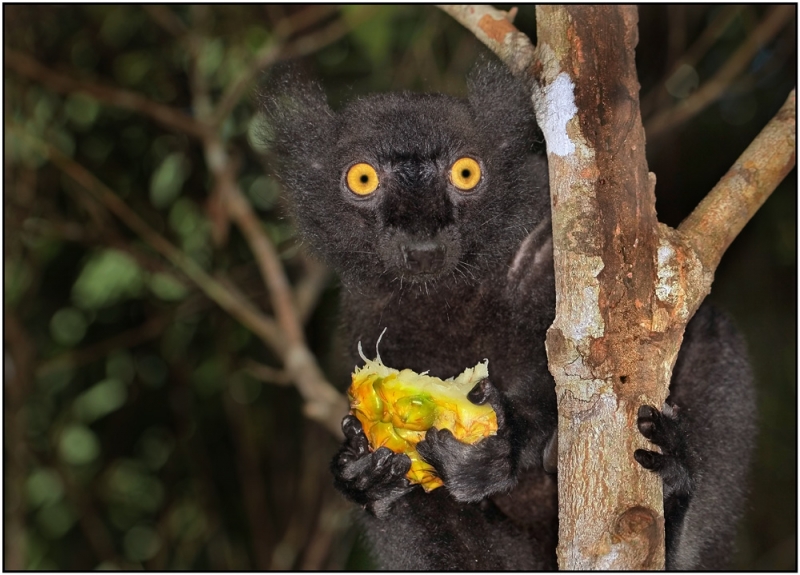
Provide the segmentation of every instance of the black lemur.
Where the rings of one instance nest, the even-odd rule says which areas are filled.
[[[545,332],[553,320],[555,303],[547,168],[528,92],[498,61],[486,60],[470,74],[466,100],[441,94],[387,93],[356,99],[337,112],[331,110],[319,85],[287,75],[275,81],[263,99],[277,174],[290,197],[301,234],[314,251],[339,273],[342,285],[343,330],[352,365],[360,364],[357,343],[372,351],[384,327],[388,328],[378,350],[386,365],[448,378],[488,357],[490,376],[469,394],[474,403],[490,402],[498,414],[499,432],[471,446],[458,442],[449,431],[430,430],[417,450],[438,472],[446,486],[428,493],[404,479],[411,460],[384,448],[371,451],[358,421],[350,415],[342,421],[346,440],[332,464],[335,485],[347,498],[365,508],[360,518],[378,566],[394,570],[421,569],[554,569],[557,528],[555,480],[547,446],[556,429],[556,397],[545,354]],[[644,405],[639,412],[639,430],[662,451],[638,450],[632,457],[664,478],[668,569],[723,568],[730,557],[737,521],[743,510],[747,470],[755,433],[755,401],[744,345],[725,316],[704,304],[689,325],[672,380],[670,398],[661,411]]]

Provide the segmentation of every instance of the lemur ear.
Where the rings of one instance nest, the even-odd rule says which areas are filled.
[[[474,111],[482,132],[489,135],[493,135],[499,140],[493,144],[499,148],[513,147],[518,148],[531,148],[531,142],[538,143],[542,141],[536,122],[530,92],[519,79],[514,77],[505,65],[494,57],[482,55],[469,74],[467,82],[469,94],[468,99]]]
[[[291,159],[317,155],[316,151],[327,145],[333,131],[332,126],[335,120],[335,115],[329,106],[324,91],[318,83],[310,80],[297,66],[290,64],[276,67],[270,75],[265,86],[258,95],[261,110],[265,117],[265,123],[261,136],[266,148],[281,162]]]

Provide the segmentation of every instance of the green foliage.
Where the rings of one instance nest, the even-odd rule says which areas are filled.
[[[466,73],[482,49],[464,28],[430,6],[171,5],[17,4],[4,7],[6,57],[18,52],[77,82],[111,87],[106,97],[84,89],[69,90],[5,65],[4,314],[21,325],[22,336],[12,338],[7,322],[4,365],[6,532],[24,541],[20,562],[4,567],[46,570],[168,570],[369,569],[371,565],[348,523],[346,509],[332,489],[327,463],[338,445],[318,426],[305,419],[297,390],[254,379],[250,361],[281,369],[273,352],[208,298],[117,213],[109,211],[71,174],[46,158],[49,144],[101,181],[157,234],[268,315],[273,310],[248,244],[220,207],[201,139],[165,123],[153,110],[161,106],[190,121],[198,118],[197,85],[206,84],[212,110],[258,57],[278,45],[289,21],[300,27],[287,37],[293,50],[306,51],[299,65],[324,85],[333,108],[362,93],[394,89],[464,91]],[[795,421],[796,199],[794,179],[777,190],[723,261],[712,294],[734,313],[747,334],[756,365],[764,424],[741,568],[785,569],[793,567],[796,489]],[[775,110],[794,82],[795,43],[781,36],[762,50],[755,70],[666,145],[650,145],[651,168],[658,176],[659,213],[666,223],[677,224],[717,180]],[[276,180],[265,169],[265,126],[253,91],[270,76],[260,69],[217,130],[236,166],[235,178],[279,251],[292,284],[302,280],[305,264]],[[661,81],[667,56],[666,7],[642,7],[639,57],[643,94]],[[333,382],[344,383],[349,366],[340,365],[333,344],[335,291],[327,291],[305,330]],[[702,86],[764,16],[762,7],[745,6],[719,42],[693,69]],[[686,6],[687,41],[725,7]],[[688,73],[672,81],[667,105],[691,94],[695,75]],[[529,34],[533,29],[533,7],[522,6],[515,22]],[[116,89],[135,94],[150,104],[146,111],[132,109]],[[328,33],[339,26],[347,33],[332,40]]]
[[[80,273],[72,288],[72,299],[80,307],[87,310],[94,310],[112,305],[124,299],[138,296],[142,290],[143,280],[143,274],[141,269],[133,258],[126,254],[117,250],[110,249],[97,252],[89,258]]]
[[[63,484],[57,472],[51,469],[43,468],[38,468],[32,470],[26,481],[27,501],[28,505],[34,509],[44,506],[55,504],[60,501],[64,494]]]
[[[87,424],[120,408],[125,403],[127,396],[127,388],[123,382],[114,378],[109,378],[98,383],[77,397],[73,405],[73,413]]]
[[[61,432],[58,444],[59,456],[64,462],[74,465],[83,465],[93,462],[100,454],[100,443],[95,433],[86,426],[79,424],[71,424]]]
[[[75,308],[69,307],[58,310],[53,316],[50,322],[50,331],[53,338],[56,342],[66,346],[72,346],[79,342],[85,335],[87,328],[87,322],[82,312]]]
[[[100,111],[100,105],[95,99],[88,95],[81,93],[76,93],[68,96],[65,105],[65,111],[67,116],[74,124],[76,128],[82,131],[89,129],[97,118]],[[39,115],[49,115],[50,110],[48,107],[46,111]]]
[[[191,170],[188,158],[180,152],[176,152],[166,156],[162,162],[154,172],[150,182],[150,198],[153,205],[157,208],[164,208],[169,206],[178,196],[185,181]]]
[[[153,273],[149,279],[149,287],[154,294],[161,299],[167,301],[176,301],[184,299],[188,292],[184,285],[172,276],[164,273]]]

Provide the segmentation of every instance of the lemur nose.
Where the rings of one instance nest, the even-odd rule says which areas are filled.
[[[405,266],[411,273],[430,273],[438,270],[445,264],[445,247],[437,242],[431,241],[421,241],[401,245]]]

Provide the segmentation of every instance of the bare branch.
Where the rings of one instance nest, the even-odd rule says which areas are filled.
[[[783,106],[736,161],[732,167],[694,210],[677,228],[691,244],[705,267],[712,270],[716,268],[725,250],[767,198],[795,165],[796,159],[796,91],[792,90]]]
[[[26,505],[25,486],[29,463],[29,454],[26,441],[26,419],[25,412],[22,408],[33,383],[33,367],[36,357],[36,350],[22,323],[13,309],[6,308],[4,314],[3,323],[5,332],[4,337],[10,359],[6,363],[8,375],[4,376],[4,444],[6,456],[5,460],[4,481],[7,492],[7,504],[4,510],[4,523],[5,529],[3,550],[5,558],[4,568],[22,570],[26,568],[26,517],[28,510]]]
[[[218,126],[227,118],[252,82],[261,71],[282,59],[299,57],[316,51],[342,37],[353,28],[340,20],[336,20],[321,30],[307,34],[285,46],[277,42],[268,44],[260,50],[241,75],[230,84],[221,98],[213,116],[210,121],[211,125]]]
[[[146,321],[141,325],[123,332],[100,342],[82,349],[65,353],[43,363],[36,368],[36,377],[42,377],[55,372],[88,364],[98,359],[106,356],[111,352],[117,349],[133,347],[158,336],[173,320],[172,314],[168,314],[154,317]]]
[[[210,298],[236,318],[277,351],[286,351],[286,344],[278,326],[270,319],[262,315],[250,304],[237,298],[219,282],[202,269],[196,262],[154,230],[132,210],[112,191],[81,165],[62,154],[53,147],[46,144],[23,132],[19,132],[41,146],[42,150],[57,167],[92,194],[105,206],[146,242],[196,283]]]
[[[671,108],[660,113],[647,122],[645,127],[648,139],[652,141],[683,123],[704,109],[718,99],[736,78],[746,67],[760,49],[780,32],[782,28],[796,17],[796,5],[782,5],[774,7],[765,18],[715,75],[701,86],[697,91]]]
[[[4,64],[22,76],[32,79],[59,93],[84,92],[105,104],[142,113],[168,128],[202,138],[207,132],[206,128],[190,116],[174,108],[153,101],[137,93],[76,78],[47,68],[34,59],[23,53],[6,49],[4,59]]]
[[[245,407],[235,402],[227,392],[223,397],[223,405],[234,440],[239,481],[245,503],[245,509],[250,529],[254,559],[254,568],[258,570],[266,570],[270,568],[272,549],[276,539],[267,501],[266,483],[260,468],[259,448],[252,433],[248,418],[249,412]]]
[[[658,107],[658,103],[662,97],[668,97],[665,87],[667,80],[674,75],[680,66],[687,65],[694,67],[710,48],[726,30],[733,21],[744,9],[744,5],[735,5],[722,8],[711,23],[705,28],[701,34],[688,50],[682,55],[649,93],[641,98],[641,109],[643,117],[647,117]]]
[[[495,9],[489,5],[439,5],[438,7],[474,33],[477,38],[486,45],[506,63],[514,74],[519,74],[528,69],[534,60],[534,48],[528,37],[522,33],[511,23],[516,11],[507,12]]]
[[[253,377],[263,382],[276,385],[285,386],[293,384],[291,376],[284,371],[262,364],[251,359],[245,360],[245,371]]]
[[[206,160],[216,181],[216,185],[231,217],[238,225],[252,250],[271,298],[274,313],[283,333],[286,349],[282,355],[285,368],[292,376],[298,389],[306,402],[304,408],[307,415],[313,419],[323,422],[340,437],[339,423],[348,410],[347,402],[326,380],[313,355],[306,346],[303,327],[294,304],[292,291],[279,257],[252,208],[239,189],[232,163],[218,138],[208,138],[205,143]]]
[[[78,522],[84,534],[98,561],[113,563],[124,569],[126,565],[116,552],[113,540],[105,524],[96,511],[92,498],[92,491],[87,491],[79,487],[69,471],[59,464],[56,469],[63,482],[67,496],[79,510],[79,517]]]
[[[308,320],[316,305],[322,293],[329,283],[332,274],[328,267],[316,260],[305,256],[306,272],[296,285],[294,292],[294,302],[301,321],[305,324]]]
[[[148,5],[146,4],[141,7],[158,25],[170,34],[178,38],[182,38],[187,32],[187,28],[178,16],[168,7],[164,5]]]
[[[332,4],[326,4],[322,5],[314,5],[280,19],[274,26],[274,33],[281,38],[288,38],[292,35],[311,27],[339,11],[339,7]]]

